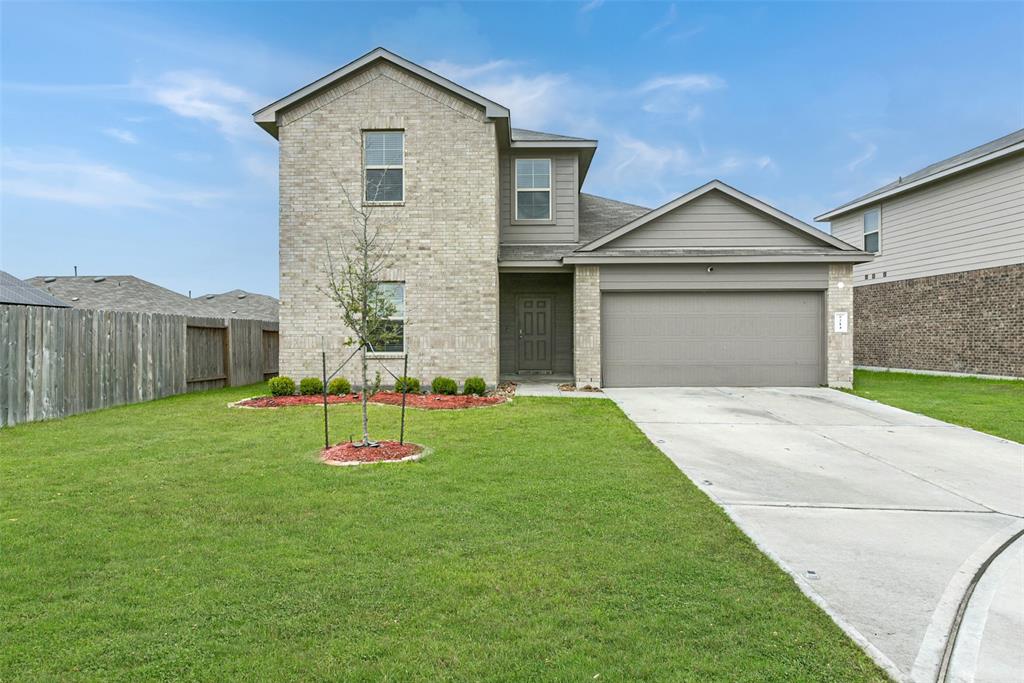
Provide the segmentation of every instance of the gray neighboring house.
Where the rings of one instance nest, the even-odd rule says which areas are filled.
[[[198,297],[192,300],[202,308],[211,311],[205,315],[263,320],[278,322],[278,300],[270,296],[236,289],[218,294],[208,294]]]
[[[74,308],[131,311],[205,317],[238,318],[277,321],[277,300],[272,297],[238,290],[192,298],[137,277],[125,275],[105,276],[39,276],[28,279],[28,283],[63,300]]]
[[[68,304],[55,297],[4,271],[0,271],[0,304],[69,308]]]
[[[492,386],[502,377],[544,376],[603,386],[802,385],[852,385],[852,267],[873,257],[715,179],[653,210],[581,192],[599,143],[594,140],[514,128],[507,108],[380,47],[254,113],[255,122],[280,142],[280,209],[281,373],[297,377],[319,374],[322,344],[334,365],[348,356],[345,331],[330,301],[319,292],[327,243],[342,249],[352,217],[344,191],[394,224],[397,260],[386,276],[399,308],[400,343],[376,356],[397,374],[408,351],[411,374],[421,377],[480,375]]]
[[[830,222],[832,235],[875,254],[874,261],[854,265],[854,300],[857,316],[854,356],[857,366],[990,375],[1024,377],[1024,129],[923,168],[823,214],[816,219]]]

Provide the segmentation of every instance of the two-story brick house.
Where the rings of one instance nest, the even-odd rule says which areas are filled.
[[[283,375],[319,375],[321,346],[334,364],[345,357],[347,333],[329,299],[320,292],[327,247],[342,249],[353,224],[349,198],[379,212],[395,240],[395,263],[385,278],[399,308],[396,322],[404,338],[376,354],[397,373],[404,353],[409,353],[410,373],[420,377],[480,375],[492,386],[502,377],[541,374],[586,384],[614,386],[757,385],[849,385],[852,380],[852,265],[872,257],[718,181],[712,181],[654,210],[581,193],[598,141],[512,128],[510,110],[380,47],[253,114],[256,122],[280,141],[280,364]]]

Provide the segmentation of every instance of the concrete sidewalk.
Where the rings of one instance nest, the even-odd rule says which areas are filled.
[[[1024,446],[829,389],[662,389],[606,389],[641,429],[765,551],[794,576],[798,584],[897,679],[934,682],[957,607],[978,567],[1004,542],[1024,527]],[[1005,597],[999,614],[982,633],[975,657],[957,655],[958,677],[997,681],[1006,668],[1004,640],[1024,630],[1024,607],[1017,592],[998,584],[988,589]],[[1012,566],[1001,575],[1014,577]]]

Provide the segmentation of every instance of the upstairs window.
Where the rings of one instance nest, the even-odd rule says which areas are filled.
[[[515,166],[516,220],[551,220],[551,159],[515,159]]]
[[[880,253],[880,231],[881,225],[879,208],[875,208],[868,211],[863,214],[863,224],[864,250],[868,252],[877,254]]]
[[[365,201],[369,203],[391,203],[404,201],[404,133],[400,131],[370,131],[364,133],[364,147]]]
[[[381,353],[401,353],[405,351],[404,340],[405,305],[404,282],[381,282],[378,287],[381,294],[390,298],[394,308],[394,312],[385,325],[386,333],[376,340],[370,340],[374,352]]]

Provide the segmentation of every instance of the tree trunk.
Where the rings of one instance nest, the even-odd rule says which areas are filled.
[[[368,429],[368,393],[369,389],[368,382],[368,364],[367,357],[366,346],[364,343],[361,348],[362,395],[362,416],[363,438],[363,446],[367,448],[370,444]]]

